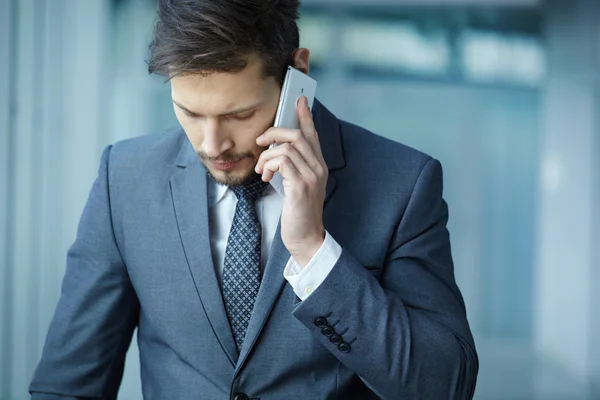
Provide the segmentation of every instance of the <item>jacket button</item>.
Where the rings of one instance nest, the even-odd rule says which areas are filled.
[[[349,353],[351,349],[350,345],[344,342],[343,342],[339,344],[338,349],[343,353]]]
[[[233,400],[249,400],[249,398],[246,394],[242,393],[238,393],[234,395]]]
[[[327,319],[324,317],[317,317],[314,321],[315,326],[319,328],[321,328],[327,325]]]
[[[330,338],[331,343],[332,343],[336,345],[340,345],[338,344],[342,343],[342,336],[341,336],[338,334],[333,334]]]
[[[334,332],[333,328],[329,326],[326,326],[322,328],[322,334],[328,337],[332,336],[334,333]]]

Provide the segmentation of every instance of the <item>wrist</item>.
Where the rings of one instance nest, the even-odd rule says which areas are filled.
[[[304,268],[316,254],[323,244],[325,239],[326,234],[324,229],[312,239],[302,243],[295,247],[293,251],[290,251],[290,254],[299,265]]]

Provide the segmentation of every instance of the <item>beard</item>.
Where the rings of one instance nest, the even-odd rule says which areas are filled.
[[[214,173],[208,165],[211,161],[215,161],[217,159],[209,157],[203,152],[196,152],[209,177],[217,183],[229,186],[241,186],[246,185],[261,179],[261,175],[256,173],[254,169],[256,162],[254,162],[251,168],[247,171],[215,171]],[[247,152],[248,153],[232,154],[225,154],[218,157],[218,162],[233,162],[242,160],[246,158],[255,159],[254,154]]]

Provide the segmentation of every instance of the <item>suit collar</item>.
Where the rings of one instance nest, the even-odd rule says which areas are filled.
[[[319,139],[323,156],[329,170],[334,170],[345,166],[345,161],[342,144],[341,128],[339,120],[321,103],[315,99],[313,106],[313,119],[317,131],[319,135]]]

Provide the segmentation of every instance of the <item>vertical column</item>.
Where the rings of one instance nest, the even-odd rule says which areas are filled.
[[[8,267],[11,271],[9,284],[11,293],[9,303],[10,308],[8,326],[10,330],[10,367],[8,398],[21,398],[26,391],[38,351],[30,345],[38,333],[37,319],[38,315],[37,300],[39,285],[39,248],[38,223],[41,210],[39,200],[40,191],[39,164],[41,153],[39,129],[41,125],[39,114],[42,105],[39,90],[42,84],[40,71],[45,67],[40,61],[41,39],[45,2],[40,3],[35,0],[21,0],[16,3],[16,30],[17,48],[15,56],[14,97],[15,110],[12,135],[14,139],[12,149],[11,170],[13,186],[8,194],[12,199],[10,235],[11,239],[9,252],[12,256]]]
[[[14,67],[12,56],[14,48],[14,24],[13,13],[15,1],[11,0],[0,1],[0,38],[4,38],[0,42],[0,397],[4,397],[8,394],[10,364],[10,327],[6,322],[10,319],[9,299],[10,295],[10,263],[11,255],[10,248],[11,204],[11,199],[9,194],[11,186],[11,152],[14,135],[12,131],[12,87]]]
[[[592,340],[590,353],[591,367],[591,378],[590,398],[600,398],[600,82],[596,90],[596,102],[595,106],[596,114],[596,128],[592,148],[595,155],[593,158],[592,175],[593,189],[592,194],[594,207],[592,217],[592,225],[593,229],[592,236],[592,277],[591,281],[592,307],[591,336]],[[596,34],[596,45],[597,53],[600,59],[600,28]],[[600,13],[598,11],[596,26],[600,27]],[[600,76],[600,69],[598,73]]]
[[[38,55],[39,61],[44,67],[39,69],[42,84],[37,88],[42,107],[39,111],[40,123],[37,127],[38,134],[37,141],[41,167],[37,172],[39,176],[39,197],[37,205],[41,210],[37,230],[39,241],[39,262],[36,273],[40,282],[37,296],[38,322],[39,330],[35,341],[30,344],[39,357],[45,337],[46,330],[51,320],[60,291],[59,284],[65,262],[65,246],[61,241],[63,228],[63,211],[61,205],[69,193],[64,190],[65,184],[62,178],[63,161],[65,157],[65,120],[71,114],[75,114],[77,109],[65,114],[63,104],[65,100],[63,86],[70,77],[64,74],[64,37],[71,34],[64,25],[65,21],[64,14],[65,0],[53,0],[40,3],[46,5],[42,21],[43,28],[40,39],[42,49]]]
[[[536,288],[535,344],[540,351],[561,364],[569,374],[589,381],[592,373],[593,349],[598,353],[598,336],[592,336],[592,328],[598,330],[598,286],[593,285],[594,278],[598,281],[598,210],[600,204],[598,172],[600,152],[598,137],[600,133],[597,116],[600,109],[598,94],[598,81],[600,68],[599,49],[600,3],[595,0],[562,1],[553,0],[546,2],[549,76],[542,103],[543,136],[541,143],[541,178],[537,257]]]

